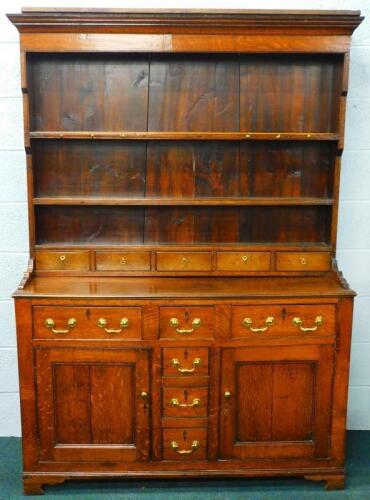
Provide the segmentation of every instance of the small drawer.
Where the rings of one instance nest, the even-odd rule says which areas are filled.
[[[163,376],[179,376],[183,377],[187,376],[208,375],[209,367],[209,357],[208,348],[163,348]]]
[[[290,335],[335,335],[336,331],[336,326],[335,305],[323,304],[313,305],[290,305],[285,308],[284,332]]]
[[[160,307],[160,337],[167,339],[199,339],[214,338],[214,323],[215,319],[214,308],[212,307]]]
[[[208,387],[165,387],[163,390],[163,417],[207,417],[208,413]]]
[[[189,428],[187,429],[163,429],[163,458],[166,460],[177,460],[175,461],[206,459],[207,455],[207,428]]]
[[[137,307],[117,308],[98,308],[51,306],[35,306],[33,310],[34,320],[34,328],[35,338],[46,339],[118,339],[141,339],[141,308]]]
[[[102,252],[98,251],[96,254],[96,271],[146,271],[150,270],[150,252]]]
[[[326,304],[308,305],[290,305],[284,306],[276,306],[272,305],[260,306],[236,306],[232,308],[232,338],[244,338],[269,337],[278,336],[282,337],[286,336],[319,335],[331,335],[335,334],[335,306]]]
[[[217,270],[222,271],[270,271],[270,252],[217,252]]]
[[[39,271],[44,271],[48,270],[53,271],[90,271],[90,256],[89,251],[50,251],[38,250],[36,253],[36,269]]]
[[[212,267],[212,263],[211,252],[157,252],[156,256],[157,260],[157,271],[211,271]]]
[[[85,307],[73,307],[51,306],[35,306],[33,309],[33,314],[34,334],[35,338],[46,339],[56,338],[60,339],[81,338],[90,333],[89,328],[88,309]]]
[[[330,270],[331,254],[328,252],[276,252],[276,271],[326,271]]]

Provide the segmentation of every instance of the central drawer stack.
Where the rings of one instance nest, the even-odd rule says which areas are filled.
[[[160,307],[160,338],[167,344],[162,349],[162,418],[163,460],[194,460],[207,459],[210,379],[210,349],[209,342],[214,339],[214,307],[204,306],[200,307]]]

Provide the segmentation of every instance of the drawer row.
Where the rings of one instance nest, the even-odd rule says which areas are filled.
[[[147,251],[115,252],[83,250],[68,250],[64,251],[48,250],[37,250],[36,255],[36,269],[40,271],[78,271],[85,272],[92,271],[107,272],[111,271],[134,272],[156,271],[161,272],[209,272],[213,271],[228,272],[266,272],[271,271],[284,272],[326,271],[330,270],[330,262],[331,256],[330,252],[231,252],[219,251],[215,252],[207,251],[181,252],[159,251],[153,252],[155,258],[151,258],[151,252]]]
[[[232,338],[243,338],[261,336],[334,335],[336,330],[335,319],[335,305],[331,304],[298,305],[300,304],[278,305],[236,305],[230,307],[230,318],[219,316],[215,306],[170,306],[158,307],[158,318],[151,317],[151,338],[182,340],[209,339],[216,338],[229,329]],[[59,338],[72,339],[103,339],[112,338],[126,340],[143,339],[143,330],[148,328],[144,316],[142,307],[105,307],[33,306],[34,324],[34,337],[41,339]]]

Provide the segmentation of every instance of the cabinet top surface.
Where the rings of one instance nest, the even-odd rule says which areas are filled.
[[[172,298],[197,299],[223,299],[234,298],[245,299],[258,297],[262,298],[297,297],[312,297],[316,298],[355,295],[352,290],[344,288],[333,275],[323,277],[287,278],[272,278],[268,277],[258,278],[185,278],[169,278],[107,277],[92,278],[88,277],[34,277],[23,290],[17,290],[14,296],[19,297],[97,298],[150,299]]]

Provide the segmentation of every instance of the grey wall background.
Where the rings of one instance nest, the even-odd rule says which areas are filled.
[[[348,429],[370,429],[370,0],[290,0],[286,1],[278,0],[183,0],[181,8],[198,8],[335,9],[360,9],[367,18],[353,36],[350,71],[350,87],[347,104],[345,151],[343,157],[339,220],[338,259],[340,268],[351,285],[359,293],[356,300],[351,364]],[[19,53],[18,34],[5,17],[5,12],[19,12],[23,2],[2,0],[0,7],[0,436],[20,436],[18,380],[14,315],[11,294],[17,286],[26,267],[28,255],[28,239],[25,172],[25,158],[23,146],[22,106],[20,87]],[[26,0],[26,6],[71,7],[132,7],[132,2],[124,1],[39,1]],[[175,0],[171,1],[157,0],[136,0],[135,8],[179,8],[179,3]]]

